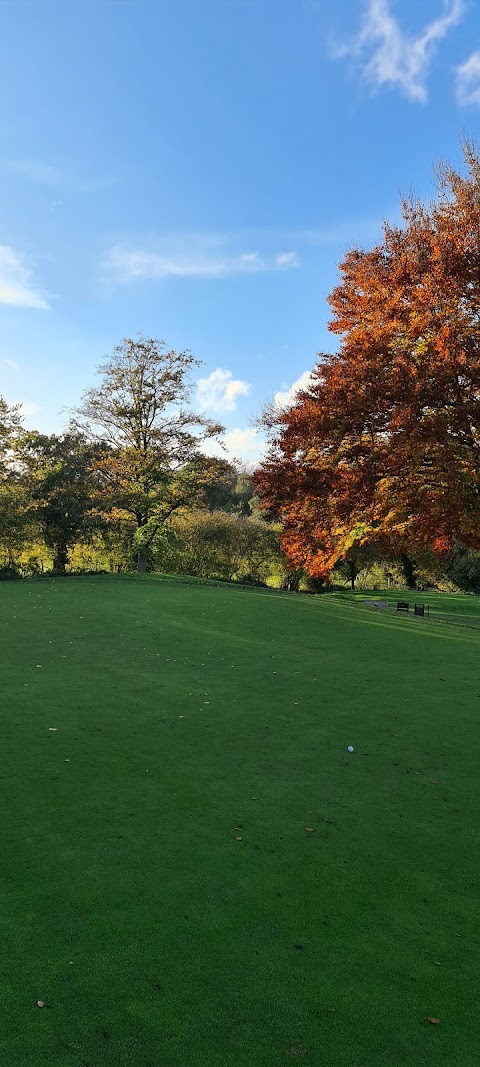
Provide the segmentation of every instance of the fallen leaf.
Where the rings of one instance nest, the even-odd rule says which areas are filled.
[[[237,841],[241,841],[242,839],[242,837],[240,836],[236,836],[235,840]]]
[[[314,828],[310,827],[307,827],[305,828],[307,832],[314,832]]]
[[[438,1024],[442,1021],[438,1018],[432,1017],[427,1017],[427,1021],[432,1024]]]
[[[43,1008],[45,1007],[45,1003],[43,1001],[39,1000],[37,1001],[37,1005],[39,1008]]]

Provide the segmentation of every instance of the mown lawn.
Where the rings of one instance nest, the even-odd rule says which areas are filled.
[[[307,597],[146,577],[137,579],[80,579],[4,584],[0,587],[2,690],[0,925],[1,1065],[19,1067],[276,1067],[300,1060],[323,1067],[478,1066],[480,1055],[479,1000],[479,770],[480,632],[380,616],[328,597]]]

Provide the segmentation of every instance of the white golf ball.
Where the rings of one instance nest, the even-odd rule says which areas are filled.
[[[348,746],[348,752],[352,753],[354,750],[353,746],[349,745],[351,746]]]

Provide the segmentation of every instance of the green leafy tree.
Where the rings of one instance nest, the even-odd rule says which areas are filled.
[[[135,524],[134,546],[137,557],[137,571],[148,569],[154,539],[162,525],[179,509],[197,500],[208,478],[201,450],[202,442],[221,433],[222,427],[194,412],[188,406],[191,390],[190,371],[200,364],[191,353],[170,351],[162,340],[141,337],[137,340],[126,338],[115,348],[111,357],[99,367],[100,384],[87,390],[74,417],[73,425],[86,433],[90,439],[102,442],[107,449],[96,463],[99,479],[97,509],[107,521],[118,519],[120,514],[133,519]]]

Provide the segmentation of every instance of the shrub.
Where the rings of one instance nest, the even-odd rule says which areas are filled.
[[[16,566],[12,564],[0,567],[0,581],[17,580],[22,578],[22,574]]]

